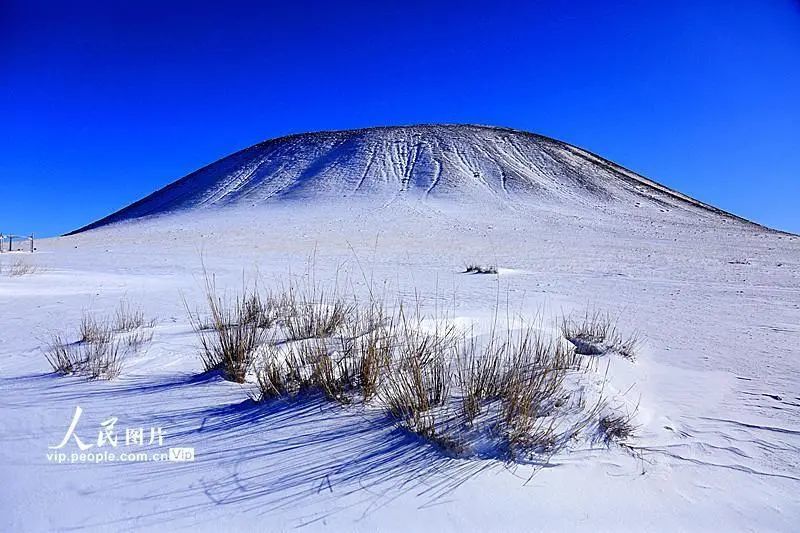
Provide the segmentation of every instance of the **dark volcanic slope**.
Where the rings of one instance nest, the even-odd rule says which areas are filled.
[[[300,134],[265,141],[215,162],[112,214],[73,233],[131,219],[211,206],[245,205],[250,206],[275,201],[298,199],[320,201],[353,197],[384,200],[398,196],[484,202],[492,198],[515,202],[601,206],[611,209],[645,203],[671,209],[732,217],[726,213],[671,190],[579,148],[538,135],[503,128],[461,125],[425,125]]]

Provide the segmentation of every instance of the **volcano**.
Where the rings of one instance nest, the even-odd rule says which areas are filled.
[[[255,206],[296,201],[323,203],[327,201],[388,202],[400,198],[474,204],[521,204],[559,208],[565,206],[628,213],[635,208],[662,218],[666,213],[743,220],[648,179],[583,149],[544,136],[506,128],[470,125],[420,125],[297,134],[265,141],[235,153],[190,174],[104,218],[72,232],[77,233],[114,223],[196,209],[237,206]]]

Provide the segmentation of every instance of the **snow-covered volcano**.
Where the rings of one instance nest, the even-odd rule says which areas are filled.
[[[184,177],[127,207],[76,231],[78,232],[131,219],[215,206],[253,206],[284,200],[338,200],[350,198],[384,201],[398,197],[430,198],[468,202],[534,203],[539,205],[600,207],[607,211],[656,208],[660,213],[675,210],[705,216],[732,216],[654,182],[580,148],[542,136],[505,128],[465,125],[425,125],[297,134],[266,141],[226,157]]]

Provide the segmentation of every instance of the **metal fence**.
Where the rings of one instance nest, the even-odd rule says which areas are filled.
[[[32,253],[35,251],[34,238],[34,234],[26,235],[13,235],[0,233],[0,253],[16,251],[28,251]],[[15,244],[17,248],[15,250]]]

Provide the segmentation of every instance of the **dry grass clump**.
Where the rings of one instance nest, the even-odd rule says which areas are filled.
[[[419,317],[410,318],[401,305],[396,316],[389,315],[382,303],[372,302],[368,307],[350,312],[351,320],[344,324],[337,337],[313,337],[280,345],[270,344],[266,345],[256,372],[257,400],[266,400],[283,396],[291,397],[303,392],[319,391],[331,400],[347,405],[358,399],[365,403],[375,399],[401,425],[450,449],[455,447],[454,440],[439,430],[437,409],[445,407],[449,401],[452,380],[448,355],[455,341],[455,329],[440,320],[428,325]]]
[[[315,338],[296,343],[289,348],[285,355],[285,369],[282,388],[288,391],[289,395],[294,396],[300,393],[309,392],[316,390],[323,392],[327,398],[345,404],[351,402],[347,394],[354,386],[354,377],[346,371],[347,367],[343,366],[339,354],[331,351],[325,339]]]
[[[151,328],[156,326],[156,319],[146,320],[143,310],[139,307],[131,305],[128,301],[122,300],[115,311],[113,325],[114,332],[130,332],[142,328]]]
[[[128,333],[121,338],[125,346],[132,351],[140,351],[143,346],[145,346],[151,342],[153,337],[153,331],[148,331],[140,328]]]
[[[618,332],[615,319],[611,315],[598,312],[591,313],[587,311],[582,317],[576,318],[563,317],[561,326],[562,336],[575,346],[575,352],[584,355],[600,355],[610,352],[615,352],[630,360],[634,360],[641,342],[640,336],[635,332],[628,336],[624,336]]]
[[[276,299],[283,312],[283,324],[288,340],[295,340],[328,337],[337,332],[346,322],[351,313],[355,312],[355,305],[346,301],[334,292],[330,293],[313,285],[310,289],[303,291],[291,290]]]
[[[534,324],[521,323],[501,334],[494,330],[482,339],[471,335],[456,335],[452,329],[437,327],[432,331],[426,331],[417,323],[410,326],[401,320],[398,330],[397,348],[381,389],[381,396],[389,413],[404,427],[431,440],[450,453],[461,455],[469,452],[471,441],[492,441],[508,461],[518,461],[532,454],[550,454],[564,446],[596,417],[596,407],[587,411],[583,397],[571,398],[567,380],[580,379],[589,369],[581,355],[542,334]]]
[[[496,266],[490,265],[484,266],[477,264],[467,264],[463,273],[478,274],[497,274],[498,272]]]
[[[19,277],[34,274],[40,269],[35,265],[30,264],[20,258],[6,268],[0,262],[0,274],[4,274],[10,277]]]
[[[144,331],[155,327],[156,319],[146,320],[142,308],[136,307],[123,300],[115,310],[113,317],[99,319],[95,315],[84,312],[79,325],[80,343],[98,343],[108,338],[109,334],[123,334],[125,344],[132,346],[144,345],[152,339],[152,331]]]
[[[368,401],[377,394],[383,377],[389,369],[395,344],[395,325],[394,318],[387,315],[385,308],[382,304],[373,303],[364,312],[355,314],[355,320],[349,323],[348,332],[340,337],[340,342],[342,349],[342,360],[346,373],[352,376],[363,397],[364,401]]]
[[[322,349],[326,343],[295,343],[289,353],[277,358],[277,351],[271,349],[279,325],[285,336],[285,342],[320,339],[328,339],[347,324],[356,306],[337,296],[335,291],[328,292],[312,284],[304,289],[291,285],[273,294],[261,295],[256,286],[246,287],[231,299],[217,292],[213,276],[205,275],[205,295],[208,317],[204,319],[197,313],[193,313],[185,302],[190,322],[200,341],[201,357],[205,371],[221,370],[225,379],[242,383],[253,366],[258,350],[265,351],[267,360],[263,363],[256,378],[259,382],[260,396],[266,398],[279,394],[292,394],[311,385],[320,386],[330,397],[345,401],[341,390],[348,388],[342,381],[350,383],[350,363]],[[320,379],[312,379],[312,374]]]
[[[389,412],[394,418],[413,431],[427,437],[437,437],[436,419],[432,409],[446,405],[450,398],[451,382],[450,360],[448,356],[456,339],[453,326],[435,321],[432,329],[425,329],[421,318],[408,318],[401,307],[399,315],[398,336],[396,343],[396,354],[387,370],[385,386],[381,392],[382,398]]]
[[[273,344],[266,344],[256,365],[255,378],[258,389],[253,398],[257,401],[265,401],[279,397],[294,397],[302,393],[317,390],[323,391],[329,399],[334,399],[343,403],[347,403],[342,394],[343,388],[341,380],[337,378],[333,362],[324,343],[316,339],[293,347],[279,347]]]
[[[287,375],[280,363],[276,358],[270,357],[265,359],[262,367],[258,369],[255,374],[258,391],[252,398],[257,401],[265,401],[284,396],[289,396],[291,392],[288,384]]]
[[[104,328],[99,337],[91,342],[82,345],[84,360],[84,365],[82,369],[93,379],[101,378],[108,379],[112,379],[119,376],[126,356],[128,355],[127,347],[121,340],[114,337],[114,332],[109,328]]]
[[[556,444],[556,424],[559,418],[553,415],[559,399],[564,395],[564,379],[570,371],[581,371],[580,360],[574,351],[565,349],[560,343],[546,340],[530,326],[519,330],[517,336],[507,346],[506,365],[499,394],[501,406],[502,434],[506,442],[508,453],[512,455],[529,451],[549,452]]]
[[[563,382],[570,373],[580,374],[586,370],[581,357],[561,344],[542,335],[534,324],[519,323],[515,326],[511,324],[503,336],[493,329],[482,344],[473,336],[465,337],[458,346],[456,355],[457,377],[461,394],[461,413],[465,422],[471,426],[486,410],[494,434],[499,437],[508,459],[512,460],[527,453],[544,453],[552,451],[563,438],[557,427],[562,414],[560,410],[567,392]]]
[[[84,362],[84,358],[78,346],[67,342],[61,334],[51,334],[44,350],[44,355],[54,372],[65,375],[76,373],[80,370]]]
[[[99,318],[92,314],[83,313],[78,329],[78,341],[68,342],[65,336],[60,334],[52,334],[44,346],[44,356],[54,372],[61,374],[77,374],[86,375],[93,379],[113,379],[120,374],[126,358],[130,353],[141,351],[152,339],[154,333],[143,328],[154,326],[154,321],[146,322],[142,314],[130,311],[131,307],[123,301],[112,318]]]
[[[365,402],[375,395],[390,360],[393,340],[391,319],[384,320],[385,312],[381,306],[375,305],[360,313],[353,312],[354,319],[346,324],[338,337],[316,337],[295,341],[289,341],[279,346],[274,343],[267,343],[264,347],[259,367],[256,372],[256,380],[259,390],[255,399],[265,400],[280,396],[294,396],[302,392],[318,390],[330,399],[343,404],[352,403],[354,397],[360,395]]]
[[[598,428],[602,439],[608,444],[614,442],[618,443],[626,441],[633,437],[637,428],[633,423],[631,415],[616,413],[602,415],[599,421]]]
[[[79,327],[79,333],[80,335],[79,342],[86,343],[90,343],[98,341],[104,337],[106,332],[107,326],[105,323],[98,321],[96,317],[90,313],[84,312],[82,315]]]
[[[418,307],[410,314],[400,303],[391,314],[383,304],[372,301],[366,308],[350,308],[333,336],[331,330],[310,331],[284,341],[263,343],[255,366],[256,400],[264,401],[280,397],[293,397],[305,392],[317,392],[343,405],[359,401],[382,409],[400,426],[436,444],[448,453],[463,456],[473,452],[472,442],[485,450],[487,441],[508,461],[517,461],[534,454],[552,454],[576,438],[588,426],[596,427],[603,392],[587,409],[587,375],[594,363],[560,341],[548,338],[535,324],[509,324],[502,335],[494,328],[484,337],[457,331],[451,322],[438,318],[423,318]],[[611,440],[625,437],[624,426],[608,416],[598,424]],[[291,309],[295,320],[298,312],[312,312],[284,295],[285,309]],[[602,325],[591,332],[609,338],[611,330]]]
[[[91,314],[84,311],[81,317],[81,322],[78,327],[78,331],[80,335],[78,342],[94,342],[94,340],[99,338],[101,334],[101,324],[98,323],[96,318]]]
[[[100,378],[113,379],[119,375],[123,366],[125,358],[129,352],[139,350],[142,345],[149,341],[152,335],[139,337],[134,343],[124,338],[117,338],[111,328],[104,326],[96,326],[92,333],[91,340],[83,340],[73,343],[66,342],[63,336],[56,334],[51,337],[44,351],[44,355],[54,372],[61,374],[84,374],[94,379]]]
[[[559,342],[548,340],[535,326],[522,324],[502,335],[493,331],[484,339],[459,333],[445,320],[422,320],[419,314],[408,315],[401,304],[396,315],[389,317],[381,306],[369,308],[337,338],[315,338],[281,344],[268,344],[256,372],[257,400],[294,396],[302,392],[317,391],[342,404],[349,404],[359,397],[365,403],[373,401],[401,426],[431,441],[448,453],[462,455],[469,453],[469,439],[492,440],[508,461],[516,461],[529,455],[553,453],[572,438],[596,416],[596,410],[586,411],[583,397],[572,400],[565,381],[588,371],[583,357]]]
[[[498,399],[504,382],[506,352],[508,347],[507,343],[500,341],[493,331],[486,346],[481,346],[476,337],[471,335],[462,337],[455,350],[455,356],[456,376],[461,393],[462,413],[467,423],[471,424],[476,416],[480,413],[483,401]]]
[[[245,287],[243,292],[230,299],[217,293],[214,277],[206,276],[205,297],[209,313],[209,323],[204,322],[187,308],[191,325],[199,339],[201,348],[201,357],[205,371],[220,370],[227,380],[243,383],[252,365],[255,352],[267,339],[267,331],[263,325],[271,325],[274,320],[269,300],[263,301],[256,290]]]

